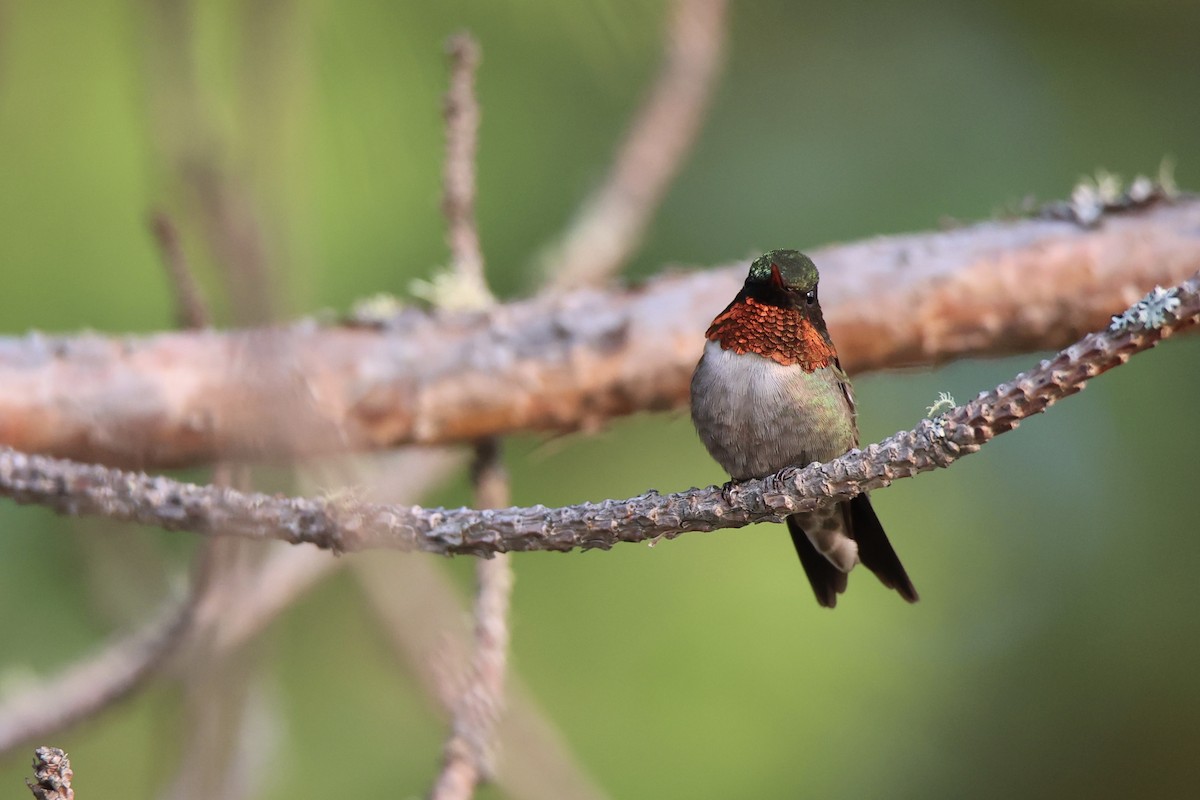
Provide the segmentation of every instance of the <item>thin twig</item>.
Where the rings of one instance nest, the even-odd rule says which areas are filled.
[[[215,538],[206,542],[198,557],[210,577],[190,597],[196,611],[190,618],[186,634],[190,640],[191,657],[183,681],[184,707],[184,750],[189,756],[177,762],[174,776],[164,796],[181,800],[193,797],[210,797],[219,792],[231,800],[238,795],[231,790],[234,771],[227,768],[229,753],[243,721],[246,689],[243,664],[231,665],[229,661],[215,658],[210,643],[213,627],[203,628],[198,624],[205,614],[221,607],[227,587],[239,571],[240,554],[252,544]],[[166,265],[173,280],[182,325],[194,328],[207,327],[211,315],[195,284],[191,268],[183,253],[177,234],[164,214],[158,217],[159,227],[168,234],[159,237]],[[228,462],[218,462],[214,467],[211,483],[244,489],[249,486],[248,469],[236,469]]]
[[[499,510],[435,509],[246,494],[218,487],[201,487],[156,477],[0,449],[0,493],[22,503],[36,503],[66,514],[97,515],[178,530],[308,543],[342,552],[380,547],[452,554],[490,555],[498,552],[610,547],[619,542],[640,542],[690,531],[709,531],[780,519],[792,513],[814,510],[919,473],[946,466],[1062,398],[1081,390],[1089,379],[1119,365],[1200,318],[1200,278],[1198,274],[1169,291],[1171,303],[1146,326],[1133,324],[1092,333],[1031,370],[934,419],[826,463],[787,468],[772,476],[721,488],[694,489],[665,496],[653,491],[631,499],[548,509],[540,506]],[[1138,303],[1123,316],[1137,318]]]
[[[42,334],[0,340],[0,442],[19,450],[144,469],[235,459],[283,459],[298,455],[379,449],[407,443],[447,444],[520,431],[593,429],[618,415],[684,406],[707,324],[741,288],[746,262],[707,272],[663,275],[634,290],[586,291],[507,303],[488,311],[426,313],[411,308],[390,319],[347,327],[302,321],[286,327],[245,331],[160,334],[148,337],[48,337]],[[823,308],[844,365],[853,373],[888,367],[937,364],[968,356],[1011,354],[1064,347],[1157,284],[1174,286],[1200,268],[1200,199],[1186,199],[1105,217],[1093,228],[1044,219],[984,223],[951,231],[881,238],[809,251],[822,273]]]
[[[57,675],[32,685],[18,687],[0,702],[0,755],[6,754],[23,743],[52,735],[106,709],[135,692],[152,676],[184,638],[191,625],[199,601],[209,584],[210,571],[206,562],[198,564],[189,595],[181,601],[168,605],[151,621],[132,633],[116,639],[100,651],[69,667]]]
[[[467,616],[456,588],[435,561],[406,554],[372,554],[370,558],[354,559],[356,576],[394,651],[415,674],[426,696],[437,699],[433,710],[453,713],[455,702],[466,684],[463,673],[448,680],[449,665],[467,665],[470,652],[470,629],[463,623]],[[505,714],[497,721],[496,738],[505,745],[496,761],[494,781],[506,796],[528,800],[602,800],[605,796],[571,751],[570,746],[514,670],[507,686]],[[293,548],[286,552],[309,552]]]
[[[230,599],[230,589],[242,574],[258,569],[247,557],[260,555],[261,543],[216,538],[209,541],[215,578],[219,582],[199,610],[187,642],[187,658],[178,660],[181,683],[182,707],[179,714],[181,747],[186,756],[175,763],[161,795],[169,800],[221,797],[233,799],[246,794],[239,791],[241,774],[231,766],[238,760],[238,745],[246,740],[245,726],[249,721],[250,682],[254,668],[255,653],[243,651],[239,653],[219,652],[211,645],[217,634],[212,626],[201,626],[200,620],[213,614],[220,615]],[[266,761],[270,758],[268,742],[264,739],[256,748],[256,755]],[[244,485],[244,481],[236,481],[231,485]]]
[[[475,77],[480,58],[480,49],[474,38],[465,32],[449,38],[446,49],[450,60],[450,85],[444,101],[444,112],[446,135],[446,155],[444,163],[444,187],[442,208],[447,224],[447,239],[452,259],[452,270],[459,290],[466,296],[491,299],[486,285],[482,253],[475,218],[476,158],[480,114],[475,92]]]
[[[198,330],[211,326],[211,315],[190,267],[177,229],[169,217],[163,212],[155,212],[150,219],[151,230],[156,240],[163,263],[169,278],[169,284],[173,291],[178,326],[183,329]]]
[[[277,297],[271,290],[275,281],[271,271],[268,245],[262,229],[262,213],[253,194],[243,179],[230,174],[212,160],[207,158],[181,163],[180,178],[195,200],[194,208],[204,240],[216,263],[223,268],[225,288],[235,318],[245,324],[252,322],[263,323],[272,320]]]
[[[443,750],[443,766],[431,793],[432,800],[458,800],[471,797],[477,784],[493,774],[492,747],[495,728],[504,706],[509,633],[508,617],[514,576],[509,554],[500,554],[496,558],[483,560],[475,567],[478,587],[474,611],[474,653],[468,678],[453,710],[452,733]],[[472,473],[476,505],[482,508],[498,508],[509,504],[509,489],[497,442],[489,439],[477,444]]]
[[[264,765],[272,763],[277,755],[280,721],[255,678],[262,678],[255,666],[259,654],[252,649],[233,653],[217,653],[203,644],[192,649],[197,659],[186,666],[183,677],[179,748],[186,755],[179,760],[158,796],[163,800],[204,800],[263,796]],[[227,561],[224,579],[232,571]]]
[[[475,649],[468,681],[455,707],[451,733],[443,749],[443,765],[429,796],[435,800],[451,800],[471,797],[479,783],[492,778],[494,771],[492,756],[496,724],[503,710],[509,637],[508,617],[513,575],[509,558],[506,554],[479,563],[476,568],[478,591],[474,610],[475,626]]]
[[[512,565],[506,555],[476,565],[478,587],[475,608],[475,645],[468,682],[454,706],[451,733],[443,749],[443,764],[431,790],[432,800],[465,800],[473,796],[477,785],[492,775],[491,754],[495,726],[503,708],[509,638],[508,617],[513,580]],[[445,171],[445,211],[453,268],[453,279],[461,293],[472,292],[481,308],[495,302],[486,285],[482,252],[474,217],[476,140],[480,117],[474,90],[475,71],[479,61],[479,46],[469,34],[460,34],[450,39],[451,77],[446,102],[447,149]],[[476,505],[485,508],[503,507],[509,504],[509,487],[497,439],[485,438],[476,443],[472,474]]]
[[[607,179],[583,204],[561,240],[548,249],[542,265],[553,289],[561,290],[604,283],[618,273],[639,246],[650,221],[695,142],[721,69],[726,31],[727,0],[677,0],[673,4],[665,36],[665,56],[661,70],[649,95],[641,106],[617,154]]]
[[[266,556],[262,544],[219,538],[210,541],[202,554],[213,573],[212,590],[195,599],[199,609],[189,631],[189,658],[181,676],[184,705],[180,718],[183,749],[188,756],[177,761],[162,796],[174,800],[206,799],[219,795],[231,799],[248,794],[246,778],[263,773],[236,768],[240,751],[237,744],[248,736],[250,683],[255,667],[252,654],[235,658],[212,647],[220,626],[195,624],[201,615],[221,614],[227,603],[228,589],[242,572],[253,571]],[[197,214],[211,251],[222,254],[224,289],[238,322],[270,321],[272,278],[257,212],[245,187],[206,156],[184,171],[202,202]],[[245,490],[253,484],[249,468],[223,459],[215,464],[213,483]],[[178,273],[190,279],[191,271],[179,251],[175,260],[168,251],[166,261],[179,268]],[[258,755],[268,759],[265,739]],[[205,309],[199,319],[211,317]]]

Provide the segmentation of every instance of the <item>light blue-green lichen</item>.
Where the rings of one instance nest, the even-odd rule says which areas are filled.
[[[1127,186],[1120,176],[1101,168],[1096,170],[1093,175],[1081,177],[1072,190],[1070,199],[1064,206],[1071,219],[1086,227],[1097,226],[1106,212],[1141,207],[1159,199],[1172,200],[1179,194],[1173,174],[1174,162],[1167,156],[1160,164],[1156,180],[1139,173]]]
[[[1120,315],[1114,316],[1108,328],[1110,332],[1117,333],[1135,329],[1156,329],[1174,320],[1181,302],[1177,296],[1177,288],[1165,289],[1156,285],[1148,294]]]
[[[943,409],[949,409],[958,405],[952,395],[946,392],[939,392],[938,398],[935,403],[927,408],[927,417],[932,418],[935,414]]]

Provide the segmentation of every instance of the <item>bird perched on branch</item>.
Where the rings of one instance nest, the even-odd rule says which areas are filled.
[[[691,413],[694,424],[709,453],[736,480],[765,477],[787,466],[830,460],[859,445],[855,401],[850,381],[840,365],[818,302],[818,270],[808,257],[794,250],[774,250],[753,261],[742,290],[708,328],[706,346],[691,381]],[[851,499],[816,511],[790,515],[786,521],[797,552],[820,605],[832,608],[846,587],[848,572],[860,561],[910,603],[919,598],[864,493]]]

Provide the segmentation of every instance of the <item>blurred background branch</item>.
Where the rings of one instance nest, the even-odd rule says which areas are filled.
[[[471,661],[471,633],[459,593],[433,561],[404,554],[382,554],[357,562],[355,573],[373,614],[379,619],[387,642],[404,665],[412,670],[426,697],[437,701],[437,711],[450,712],[468,685],[465,665]],[[509,680],[505,713],[498,718],[495,737],[503,746],[495,755],[493,780],[509,795],[534,800],[600,800],[605,797],[561,733],[539,704],[527,683],[514,673]],[[313,553],[293,548],[286,552]]]
[[[166,604],[156,617],[133,632],[117,638],[87,659],[74,664],[53,677],[41,680],[31,685],[18,683],[8,686],[0,703],[0,756],[8,754],[23,744],[48,737],[109,707],[143,686],[145,681],[180,644],[194,617],[198,597],[206,583],[197,575],[189,597]]]
[[[675,0],[672,4],[665,37],[664,60],[651,90],[639,109],[615,157],[605,181],[585,201],[560,238],[542,254],[542,268],[552,289],[561,291],[602,284],[613,278],[635,253],[656,210],[693,147],[720,74],[727,30],[727,0]]]
[[[255,794],[263,772],[249,768],[249,761],[244,754],[251,742],[257,739],[256,754],[261,757],[270,743],[270,714],[257,691],[254,652],[233,653],[213,647],[215,625],[221,624],[222,610],[240,573],[255,572],[267,559],[263,545],[217,537],[207,540],[196,552],[192,590],[187,601],[192,610],[180,626],[179,643],[187,639],[189,659],[181,663],[180,680],[185,701],[183,730],[188,757],[178,761],[164,796],[173,800],[202,800],[213,797],[235,800]],[[198,330],[211,326],[213,315],[186,254],[177,227],[164,212],[151,216],[151,227],[168,276],[180,328]],[[246,490],[254,484],[249,468],[221,461],[213,465],[210,480],[214,486]],[[261,264],[234,262],[225,276],[225,295],[238,292],[236,276],[258,269]],[[241,220],[244,237],[258,237],[252,216]],[[237,314],[246,315],[256,297],[246,294],[237,305]],[[228,230],[207,230],[208,235],[225,236]]]

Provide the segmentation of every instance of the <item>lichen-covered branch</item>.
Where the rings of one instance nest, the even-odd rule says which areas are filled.
[[[471,442],[484,436],[515,432],[591,429],[618,415],[683,406],[708,321],[736,292],[745,273],[744,263],[706,272],[664,275],[637,288],[533,298],[482,311],[454,313],[411,310],[367,324],[323,325],[309,321],[286,327],[222,333],[207,331],[118,338],[96,336],[0,338],[0,443],[20,450],[143,469],[234,459],[279,459],[303,454],[382,448],[405,443]],[[1157,284],[1174,285],[1200,268],[1200,200],[1186,199],[1104,217],[1094,228],[1046,218],[984,223],[944,232],[882,238],[810,251],[822,271],[823,308],[844,364],[851,372],[1063,347]]]
[[[338,551],[392,548],[452,554],[490,555],[497,552],[611,547],[616,544],[779,520],[787,514],[814,509],[950,463],[1059,400],[1082,389],[1088,380],[1122,363],[1200,317],[1200,274],[1129,309],[1111,326],[1087,336],[1026,373],[933,420],[821,465],[790,467],[769,478],[744,482],[724,490],[714,487],[662,495],[654,490],[638,497],[550,509],[540,506],[499,510],[427,509],[319,499],[281,498],[192,484],[0,449],[0,494],[24,503],[39,503],[63,513],[98,515],[179,530],[309,543]]]

